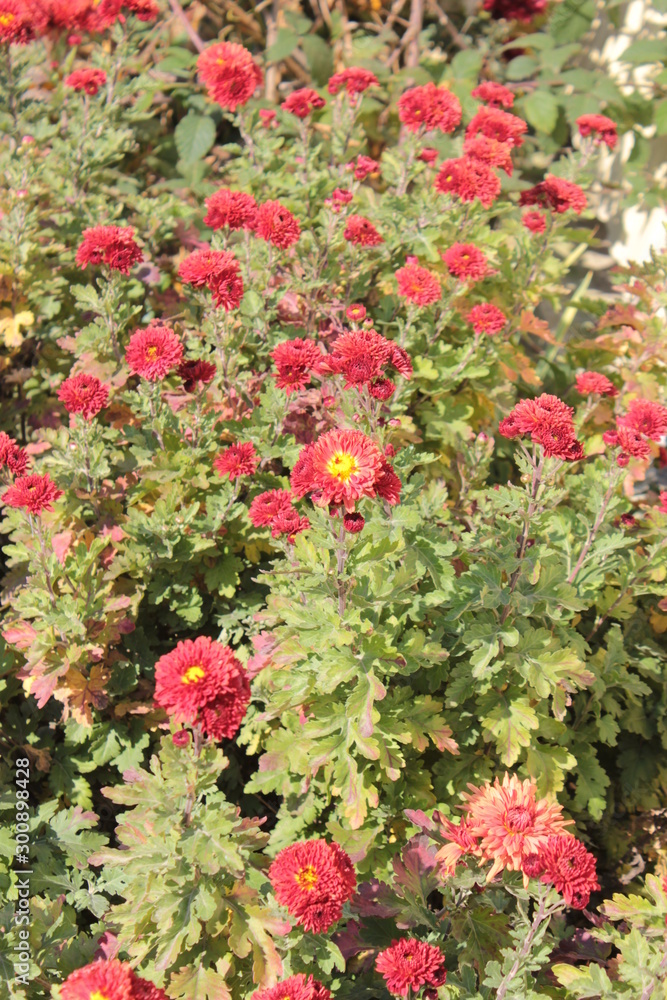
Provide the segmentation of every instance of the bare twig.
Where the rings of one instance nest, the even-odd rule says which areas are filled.
[[[180,4],[178,0],[169,0],[170,7],[175,15],[181,22],[192,43],[198,52],[202,52],[205,47],[204,43],[198,33],[194,28]]]

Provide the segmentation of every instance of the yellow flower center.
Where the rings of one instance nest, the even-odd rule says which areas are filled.
[[[181,678],[182,684],[189,684],[196,683],[205,676],[205,672],[201,665],[193,665],[188,667]]]
[[[149,360],[155,360],[158,355],[158,350],[156,346],[149,346],[146,351],[146,358]]]
[[[15,19],[15,15],[10,12],[5,12],[2,14],[0,14],[0,25],[6,26],[11,23]]]
[[[90,994],[89,1000],[108,1000],[108,997],[100,991],[97,990]]]
[[[328,473],[342,482],[347,483],[350,478],[354,473],[358,472],[359,468],[356,458],[351,454],[343,452],[336,452],[328,462],[326,468]]]
[[[308,892],[313,890],[318,880],[317,872],[312,865],[308,865],[298,871],[295,876],[295,880],[301,889]]]

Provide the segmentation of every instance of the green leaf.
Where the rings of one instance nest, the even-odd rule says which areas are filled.
[[[508,80],[516,81],[528,79],[534,75],[538,68],[538,63],[534,58],[522,55],[512,59],[508,65],[506,75]]]
[[[333,72],[332,48],[318,35],[305,35],[301,41],[301,48],[306,58],[310,72],[315,83],[320,86],[325,84]]]
[[[667,61],[667,38],[663,38],[659,39],[642,39],[632,43],[619,57],[619,61],[630,63],[636,65]]]
[[[530,732],[539,728],[539,722],[535,711],[530,704],[527,698],[519,698],[509,702],[502,699],[490,713],[482,719],[482,726],[487,729],[495,740],[497,750],[503,763],[507,766],[514,765],[521,752],[521,748],[529,746],[531,741]]]
[[[216,127],[212,118],[195,114],[191,112],[180,121],[175,129],[175,139],[180,159],[187,164],[192,164],[204,157],[212,147],[216,136]]]
[[[559,104],[556,98],[551,92],[544,90],[535,90],[524,99],[522,103],[526,119],[536,130],[550,134],[556,126],[559,110]]]
[[[595,0],[563,0],[553,12],[550,23],[550,32],[558,44],[577,41],[590,29],[595,13],[596,7]]]
[[[663,100],[655,103],[654,114],[654,120],[658,136],[667,134],[667,100]]]
[[[289,29],[282,28],[278,30],[276,42],[267,49],[265,53],[266,63],[278,62],[290,56],[299,44],[300,38],[298,34],[294,31]]]

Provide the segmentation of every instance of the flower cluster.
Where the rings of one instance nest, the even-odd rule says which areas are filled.
[[[58,397],[70,414],[80,415],[86,420],[90,420],[108,404],[109,387],[103,383],[95,376],[80,373],[65,380],[58,389]]]
[[[182,261],[179,267],[179,274],[185,284],[198,288],[206,287],[211,292],[216,309],[221,307],[226,311],[238,308],[244,295],[244,286],[238,262],[231,251],[216,251],[207,247],[196,250]]]
[[[380,400],[387,400],[395,390],[395,384],[386,375],[385,370],[389,365],[404,377],[409,379],[412,374],[412,363],[406,351],[398,345],[387,339],[370,327],[348,330],[339,335],[334,342],[332,353],[319,359],[319,373],[342,374],[345,378],[345,389],[355,387],[360,391],[365,385],[372,396]]]
[[[415,133],[438,130],[444,133],[452,133],[461,122],[462,111],[460,102],[454,94],[442,87],[436,87],[432,82],[425,85],[414,87],[404,92],[399,99],[398,104],[399,119],[408,131]]]
[[[378,86],[377,77],[371,71],[358,67],[350,67],[334,74],[328,81],[328,91],[333,97],[343,90],[348,96],[351,104],[355,105],[359,96],[372,86]]]
[[[91,96],[95,96],[101,87],[105,85],[107,81],[106,73],[100,69],[89,67],[84,67],[74,71],[66,77],[64,81],[65,85],[76,91],[82,91]]]
[[[309,117],[312,111],[320,109],[325,106],[326,102],[316,91],[310,88],[299,88],[291,93],[281,105],[281,107],[284,111],[302,119]]]
[[[634,399],[629,404],[627,413],[618,418],[616,429],[603,433],[603,439],[606,444],[619,450],[616,461],[622,467],[627,465],[631,457],[642,460],[647,459],[651,452],[649,441],[659,441],[667,432],[667,408],[657,403],[648,400]]]
[[[319,372],[324,357],[317,345],[311,340],[300,338],[294,338],[293,340],[280,343],[271,351],[271,356],[276,366],[277,371],[274,376],[277,387],[285,390],[287,394],[304,388],[310,380],[311,374]]]
[[[308,931],[320,933],[328,929],[342,917],[343,906],[354,894],[356,887],[356,878],[353,865],[347,853],[337,844],[317,839],[294,844],[281,850],[271,865],[268,875],[278,902],[285,907],[298,924]]]
[[[597,145],[606,144],[610,150],[614,149],[618,142],[617,125],[614,121],[605,115],[597,114],[586,114],[579,117],[576,121],[580,134],[584,138],[593,136],[594,141]]]
[[[155,701],[177,723],[200,726],[203,734],[215,740],[233,737],[240,726],[250,701],[250,687],[244,668],[229,648],[203,635],[194,640],[182,640],[171,652],[160,657],[155,666]]]
[[[138,976],[127,963],[112,958],[112,960],[98,960],[72,972],[60,987],[60,1000],[136,1000],[167,1000],[166,992],[149,981]]]
[[[310,523],[307,517],[300,515],[293,505],[291,492],[281,489],[266,490],[254,498],[250,505],[248,513],[249,518],[255,527],[270,527],[272,536],[276,538],[287,535],[287,540],[292,544],[296,535],[310,527]]]
[[[28,456],[24,449],[21,448],[16,441],[5,432],[0,432],[0,469],[6,469],[12,476],[20,476],[26,471],[28,464]]]
[[[521,400],[506,418],[500,422],[499,430],[502,435],[508,438],[515,438],[529,435],[532,441],[541,446],[545,457],[555,457],[568,461],[575,461],[584,457],[583,447],[576,437],[573,419],[573,409],[555,396],[548,394],[543,394],[536,399]]]
[[[254,230],[257,216],[257,203],[252,195],[227,188],[221,188],[205,200],[208,211],[204,219],[204,224],[215,230],[226,228],[233,230]]]
[[[134,238],[134,229],[130,227],[104,226],[97,226],[84,230],[83,239],[77,250],[76,262],[79,267],[84,268],[89,264],[96,265],[104,265],[123,274],[128,275],[132,267],[143,260],[143,254]]]
[[[574,183],[552,175],[547,175],[543,181],[520,194],[519,204],[526,207],[535,205],[550,209],[553,213],[561,214],[569,210],[579,214],[585,210],[587,205],[586,195],[580,187]]]

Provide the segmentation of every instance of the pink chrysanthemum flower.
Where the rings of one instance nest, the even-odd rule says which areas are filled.
[[[316,343],[311,340],[300,338],[278,344],[270,354],[276,365],[277,371],[274,375],[277,387],[285,390],[287,394],[304,388],[310,380],[312,371],[317,371],[323,356]]]
[[[141,978],[134,973],[129,964],[114,959],[96,961],[76,970],[70,974],[60,987],[60,1000],[116,1000],[168,1000],[166,993],[148,980]]]
[[[416,995],[426,985],[433,988],[436,997],[435,990],[446,982],[445,957],[437,946],[413,939],[403,938],[392,942],[390,947],[379,953],[376,959],[375,967],[384,977],[388,991],[395,995],[407,997],[410,990]]]
[[[619,391],[613,383],[605,376],[599,373],[590,371],[585,371],[576,375],[576,385],[577,391],[583,395],[588,395],[592,394],[605,395],[612,397],[618,396]]]
[[[422,86],[413,87],[401,95],[398,102],[399,119],[410,132],[439,130],[445,133],[452,133],[461,122],[462,111],[460,102],[456,96],[444,87],[437,87],[430,82]]]
[[[42,475],[34,474],[23,477],[19,476],[0,498],[7,506],[25,509],[28,513],[38,515],[43,511],[49,511],[53,509],[52,504],[64,494],[50,478],[48,474]]]
[[[568,906],[577,909],[583,909],[588,905],[591,893],[600,889],[596,873],[596,859],[581,842],[570,834],[550,836],[539,848],[535,855],[529,858],[523,869],[529,876],[531,870],[540,875],[543,883],[552,884],[563,897]]]
[[[522,223],[525,228],[534,233],[543,233],[546,229],[546,216],[541,211],[528,211],[522,217]]]
[[[79,414],[86,420],[90,420],[108,404],[109,387],[103,383],[95,376],[80,373],[65,380],[58,389],[58,397],[70,414]]]
[[[180,364],[183,354],[183,346],[169,326],[154,322],[145,329],[138,329],[131,337],[125,351],[126,362],[132,371],[148,381],[159,381]]]
[[[229,482],[246,475],[253,475],[259,463],[259,457],[252,442],[245,442],[232,445],[223,450],[214,460],[213,465],[220,476],[228,475]]]
[[[257,205],[253,196],[244,192],[221,188],[205,200],[208,212],[204,218],[204,224],[215,230],[226,228],[233,230],[253,230],[256,223]]]
[[[468,322],[472,325],[476,334],[483,334],[494,335],[501,331],[505,326],[507,322],[507,318],[503,311],[498,307],[490,303],[480,303],[472,308],[466,317]]]
[[[275,109],[260,109],[259,114],[260,120],[264,128],[273,128],[277,127],[277,115]]]
[[[197,391],[200,386],[210,383],[215,377],[217,369],[214,363],[203,360],[194,360],[190,359],[184,361],[178,366],[177,373],[183,380],[183,387],[186,392],[191,393]]]
[[[331,1000],[331,992],[311,975],[298,974],[288,978],[271,987],[258,990],[252,994],[250,1000]]]
[[[644,437],[635,429],[623,426],[617,426],[616,430],[608,431],[603,434],[603,441],[608,445],[619,448],[620,452],[617,458],[617,464],[621,467],[627,466],[630,456],[642,460],[648,459],[651,454],[651,449]]]
[[[333,354],[329,360],[343,359],[352,361],[361,358],[367,358],[372,364],[374,372],[378,373],[390,360],[392,356],[392,342],[371,328],[358,329],[345,331],[337,337],[333,345]]]
[[[206,85],[210,98],[224,108],[234,112],[238,107],[246,104],[254,94],[256,88],[262,81],[262,74],[248,50],[239,44],[227,42],[220,42],[207,47],[199,56],[197,64],[200,80]]]
[[[399,294],[414,304],[421,307],[428,306],[441,298],[441,286],[437,275],[425,268],[415,264],[410,264],[396,271]]]
[[[514,101],[514,95],[512,91],[503,85],[493,81],[482,81],[472,92],[472,97],[484,102],[491,107],[500,107],[506,109],[512,108]]]
[[[248,513],[249,518],[255,527],[261,527],[270,526],[279,514],[292,509],[292,496],[289,491],[282,489],[273,489],[262,493],[255,497],[250,505]]]
[[[489,882],[500,870],[521,871],[525,857],[538,852],[549,836],[561,834],[570,821],[563,819],[561,804],[544,799],[537,799],[535,783],[529,780],[521,781],[517,776],[505,773],[501,784],[497,777],[493,784],[487,782],[481,789],[469,784],[470,792],[464,793],[467,828],[470,835],[479,839],[479,846],[484,860],[492,861],[492,866],[486,876]]]
[[[617,125],[614,121],[605,115],[597,114],[585,114],[576,119],[576,123],[579,129],[580,134],[583,138],[593,135],[596,144],[606,144],[612,151],[618,143]]]
[[[200,725],[203,733],[217,740],[234,737],[246,713],[250,698],[250,687],[244,668],[229,648],[203,635],[194,640],[182,640],[171,652],[160,657],[155,666],[155,701],[176,723]]]
[[[472,244],[455,243],[446,251],[441,254],[443,260],[451,274],[462,280],[477,281],[482,279],[486,274],[488,269],[486,256],[481,250]]]
[[[16,441],[5,432],[0,432],[0,469],[7,468],[12,475],[19,476],[23,474],[27,468],[28,464],[28,456],[25,450],[20,447]]]
[[[78,92],[82,91],[91,96],[96,95],[101,87],[106,83],[107,79],[106,73],[101,69],[89,67],[85,67],[74,71],[66,77],[64,81],[65,85]]]
[[[255,231],[256,235],[277,247],[284,250],[299,241],[301,231],[300,224],[294,215],[283,205],[278,200],[264,202],[258,208]]]
[[[438,158],[439,154],[438,150],[432,147],[423,147],[418,156],[420,161],[430,165],[434,163]]]
[[[513,175],[513,163],[511,158],[512,146],[481,134],[469,136],[464,139],[464,153],[466,157],[485,164],[490,168],[502,169],[509,176]]]
[[[103,264],[126,275],[130,273],[131,268],[137,263],[143,260],[143,253],[135,241],[133,227],[101,226],[97,226],[84,230],[83,239],[76,253],[76,264],[83,269],[89,264],[96,265]]]
[[[501,187],[499,178],[488,165],[475,158],[465,156],[460,158],[447,160],[442,163],[434,183],[436,190],[443,194],[449,194],[465,202],[472,202],[477,199],[485,208],[489,208],[500,194]]]
[[[571,210],[578,214],[584,211],[587,205],[586,195],[580,187],[574,183],[552,175],[547,175],[543,181],[520,194],[519,203],[521,207],[536,205],[549,209],[558,214]]]
[[[371,71],[358,67],[349,67],[335,74],[329,79],[327,88],[330,95],[337,95],[343,88],[350,98],[351,103],[355,104],[359,94],[365,92],[369,87],[378,85],[378,79]]]
[[[336,843],[328,843],[320,838],[294,844],[281,850],[270,867],[268,874],[278,902],[287,908],[298,924],[308,931],[319,933],[327,930],[341,918],[344,903],[353,896],[356,886],[356,879],[353,865],[347,853]]]
[[[303,120],[311,114],[313,110],[318,110],[325,106],[326,102],[316,91],[310,88],[304,87],[292,92],[281,105],[282,110],[295,116]]]
[[[376,246],[382,244],[384,240],[375,227],[367,218],[359,215],[352,215],[348,218],[344,234],[344,238],[354,245],[366,247]]]
[[[346,316],[351,322],[360,323],[366,318],[367,314],[366,308],[361,303],[353,303],[346,309]]]
[[[242,300],[244,292],[244,285],[238,261],[230,251],[216,251],[206,247],[195,251],[183,260],[179,267],[179,274],[184,283],[199,288],[207,287],[212,294],[214,303],[217,308],[221,307],[226,311],[238,308]]]

